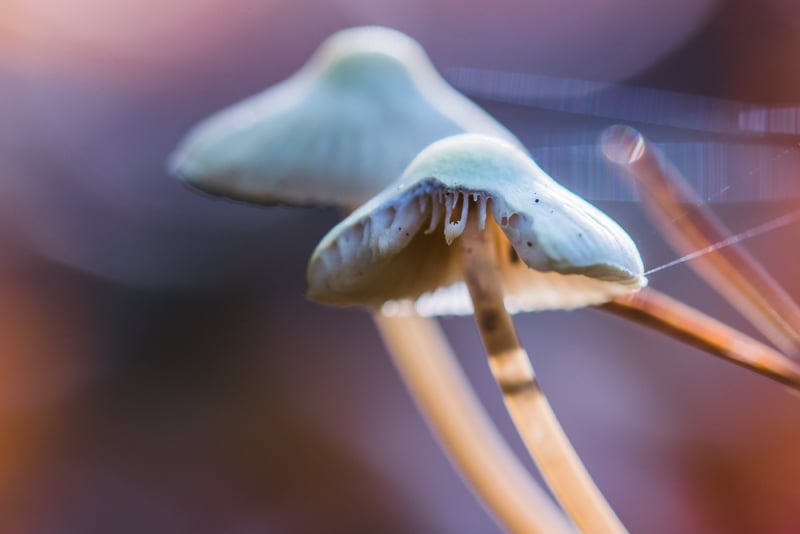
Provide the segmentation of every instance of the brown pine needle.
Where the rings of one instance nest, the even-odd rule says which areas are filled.
[[[779,352],[685,304],[651,288],[646,288],[636,294],[618,297],[611,302],[598,307],[603,310],[652,328],[716,356],[770,378],[800,392],[800,366]]]
[[[603,151],[608,159],[622,168],[634,180],[647,213],[662,235],[679,255],[684,256],[726,240],[732,234],[699,197],[679,172],[655,146],[645,140],[639,132],[629,127],[615,126],[604,132]],[[709,284],[783,352],[790,355],[800,354],[800,308],[759,262],[737,243],[691,259],[688,264]]]

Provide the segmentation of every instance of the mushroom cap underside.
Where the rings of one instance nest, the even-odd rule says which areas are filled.
[[[397,312],[407,310],[431,315],[470,313],[471,305],[463,280],[460,247],[450,245],[461,235],[468,217],[478,217],[479,226],[496,233],[497,257],[507,306],[510,311],[567,308],[603,303],[617,295],[635,291],[647,284],[638,250],[626,232],[604,213],[556,183],[523,153],[503,142],[476,135],[460,135],[433,144],[412,163],[400,181],[351,214],[323,239],[310,260],[308,271],[308,294],[311,299],[338,304],[360,304]]]

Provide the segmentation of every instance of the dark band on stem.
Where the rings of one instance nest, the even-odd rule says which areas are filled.
[[[534,377],[526,377],[519,380],[507,380],[499,381],[500,387],[504,395],[513,396],[521,394],[525,392],[534,392],[540,389],[537,379]]]

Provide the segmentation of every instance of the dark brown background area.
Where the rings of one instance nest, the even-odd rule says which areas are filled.
[[[165,175],[164,161],[183,133],[198,119],[290,75],[331,31],[372,22],[396,27],[420,40],[438,67],[469,66],[618,82],[770,105],[800,105],[800,10],[792,0],[655,2],[628,0],[583,3],[415,1],[411,2],[182,0],[162,5],[132,2],[7,0],[0,11],[0,372],[0,532],[27,534],[54,533],[483,533],[499,531],[442,455],[399,381],[365,312],[321,307],[303,300],[305,262],[314,245],[338,219],[336,211],[249,206],[198,196]],[[786,533],[800,531],[799,401],[778,385],[595,310],[520,316],[516,322],[555,410],[595,479],[632,533]],[[459,317],[442,322],[478,392],[515,449],[524,455],[488,370],[472,320]],[[758,335],[684,265],[655,275],[650,284],[754,335]],[[792,295],[800,295],[796,224],[752,240],[746,244]],[[631,232],[649,267],[674,259],[634,202],[601,205]],[[788,198],[780,203],[714,205],[715,210],[737,232],[798,206]]]

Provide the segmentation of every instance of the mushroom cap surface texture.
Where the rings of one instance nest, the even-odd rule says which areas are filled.
[[[639,252],[628,234],[611,218],[549,177],[530,157],[509,143],[484,135],[464,134],[437,141],[418,155],[398,181],[351,214],[326,235],[313,253],[307,272],[309,298],[333,304],[358,304],[382,308],[385,314],[398,314],[414,312],[426,315],[466,314],[473,310],[464,282],[461,247],[452,244],[463,232],[468,217],[477,217],[479,226],[495,234],[496,251],[506,306],[510,312],[572,308],[603,303],[618,295],[636,291],[647,284]]]
[[[339,31],[327,39],[297,74],[263,92],[209,117],[191,130],[170,158],[170,171],[194,187],[213,194],[256,203],[319,204],[353,207],[365,202],[397,178],[418,152],[434,141],[457,133],[472,132],[498,136],[518,145],[516,138],[493,118],[446,83],[436,71],[419,43],[400,32],[382,27],[362,27]]]

